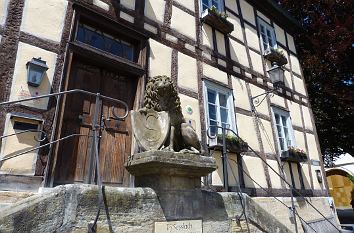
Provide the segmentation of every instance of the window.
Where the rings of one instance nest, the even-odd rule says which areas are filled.
[[[281,152],[286,151],[287,151],[289,146],[294,146],[294,141],[293,137],[292,126],[289,114],[288,112],[275,108],[273,108],[273,113],[274,121],[276,128],[278,142]]]
[[[277,48],[276,39],[274,29],[273,27],[264,21],[262,19],[258,18],[258,26],[260,34],[260,38],[262,42],[262,48],[263,52],[268,50],[271,48]]]
[[[133,61],[134,57],[134,47],[132,44],[121,39],[105,33],[99,30],[89,26],[85,24],[79,23],[78,28],[76,36],[76,40],[84,43],[117,56]]]
[[[223,126],[226,128],[235,129],[234,119],[233,102],[233,97],[231,91],[225,88],[216,85],[209,82],[205,82],[205,104],[207,123],[207,128],[210,129],[210,135],[214,136],[219,133],[221,133],[221,129],[218,130],[216,127],[209,127],[215,125],[219,126]]]
[[[212,8],[210,7],[215,6],[216,9],[220,12],[224,11],[223,10],[223,0],[202,0],[201,2],[202,8],[202,12],[206,10]]]

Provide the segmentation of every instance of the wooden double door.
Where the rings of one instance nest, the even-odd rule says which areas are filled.
[[[95,165],[92,151],[93,137],[89,137],[92,133],[92,125],[96,115],[96,119],[97,129],[100,137],[98,141],[100,174],[103,182],[108,185],[125,186],[129,185],[129,175],[127,171],[124,167],[124,163],[131,152],[131,143],[132,137],[130,115],[123,120],[114,119],[115,115],[122,116],[125,114],[126,110],[123,105],[102,99],[101,98],[97,107],[96,97],[80,93],[66,95],[60,136],[61,138],[75,134],[81,135],[71,137],[61,142],[58,149],[54,185],[72,183],[93,183],[97,177],[95,173]],[[136,92],[137,78],[121,75],[119,72],[98,67],[92,64],[77,61],[72,64],[67,90],[80,89],[114,98],[125,102],[131,111],[133,107]]]

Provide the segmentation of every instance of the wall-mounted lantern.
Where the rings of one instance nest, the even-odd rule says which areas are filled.
[[[45,74],[45,72],[50,68],[46,65],[46,61],[43,61],[40,56],[39,58],[32,58],[32,60],[27,62],[26,66],[27,68],[27,81],[28,85],[35,87],[38,87],[41,83]]]
[[[319,170],[315,170],[317,179],[319,183],[322,183],[323,180],[322,179],[321,171]]]
[[[274,88],[256,96],[250,98],[251,102],[252,111],[255,111],[255,107],[257,107],[263,102],[267,95],[271,94],[283,87],[284,87],[284,69],[282,66],[278,66],[276,62],[273,62],[271,69],[270,69],[267,71],[269,75],[272,82]],[[257,99],[261,96],[264,96],[262,100]]]
[[[270,69],[267,71],[269,75],[275,89],[279,89],[277,88],[284,86],[284,68],[280,66],[277,65],[277,63],[273,62],[272,65],[271,69]]]

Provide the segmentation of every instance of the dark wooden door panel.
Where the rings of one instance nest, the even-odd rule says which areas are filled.
[[[130,115],[124,120],[114,119],[115,115],[123,116],[125,113],[125,107],[105,100],[100,102],[102,107],[99,110],[98,119],[97,123],[101,123],[99,150],[100,171],[103,182],[110,185],[129,186],[129,174],[124,167],[124,163],[130,154],[131,144],[131,128]],[[107,96],[124,101],[128,104],[130,110],[133,106],[136,89],[136,79],[120,76],[118,72],[113,72],[80,63],[75,63],[72,69],[68,89],[81,89]],[[77,137],[68,140],[62,143],[59,150],[57,167],[56,172],[56,184],[66,183],[85,182],[87,180],[91,150],[92,137]],[[78,133],[88,135],[92,135],[92,121],[94,116],[95,106],[95,97],[89,96],[82,94],[76,94],[69,96],[66,100],[63,122],[62,137],[74,133]]]

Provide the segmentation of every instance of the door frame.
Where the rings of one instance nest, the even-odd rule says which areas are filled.
[[[148,52],[148,37],[144,34],[125,24],[115,21],[110,18],[79,4],[73,4],[74,14],[71,29],[70,41],[68,47],[65,57],[65,61],[61,81],[60,91],[68,90],[68,86],[74,60],[79,59],[90,62],[94,61],[101,68],[107,68],[137,78],[137,84],[135,98],[132,110],[137,110],[143,106],[143,98],[147,76]],[[115,56],[86,44],[75,40],[78,24],[82,21],[88,22],[100,29],[105,29],[124,36],[134,43],[136,50],[134,62]],[[54,187],[54,182],[59,150],[59,143],[55,143],[48,155],[48,161],[43,184],[46,187]],[[61,138],[65,105],[66,101],[65,95],[58,99],[57,108],[54,118],[54,122],[52,134],[54,135],[54,140]],[[132,136],[131,155],[138,151],[136,140]],[[133,186],[131,178],[129,186]]]

